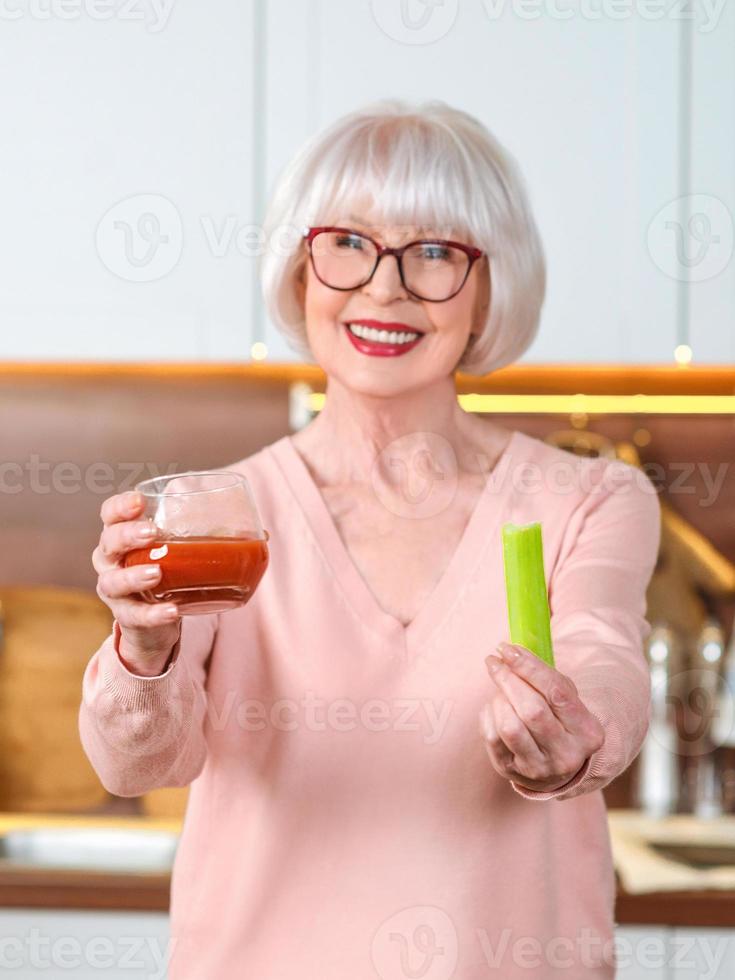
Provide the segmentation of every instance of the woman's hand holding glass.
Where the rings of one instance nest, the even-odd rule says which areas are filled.
[[[161,672],[180,633],[180,616],[178,608],[173,603],[153,604],[140,599],[140,593],[153,587],[161,578],[161,568],[156,565],[139,565],[126,568],[122,566],[123,557],[129,550],[146,546],[155,538],[156,530],[151,520],[140,520],[145,504],[142,494],[135,492],[115,494],[103,501],[100,514],[104,527],[92,556],[93,567],[98,574],[97,594],[110,609],[121,628],[120,654],[135,673],[152,676]]]
[[[552,667],[518,644],[501,644],[499,648],[504,659],[491,655],[485,659],[494,689],[490,703],[481,712],[481,725],[487,751],[495,770],[505,778],[528,790],[546,792],[558,789],[574,778],[589,757],[603,746],[605,738],[604,727],[583,703],[571,678]]]

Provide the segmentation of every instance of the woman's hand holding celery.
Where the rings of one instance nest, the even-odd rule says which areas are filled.
[[[494,685],[491,700],[485,707],[481,720],[487,750],[494,768],[500,775],[529,790],[549,792],[565,785],[579,772],[589,756],[600,749],[604,742],[604,730],[600,722],[584,705],[571,678],[551,667],[521,645],[500,643],[498,649],[503,659],[490,654],[485,660]]]
[[[525,789],[548,792],[562,787],[579,772],[589,756],[600,749],[604,742],[604,728],[582,702],[573,681],[555,668],[551,639],[549,606],[544,574],[541,528],[538,522],[519,527],[509,523],[502,528],[504,562],[511,644],[502,643],[497,647],[502,659],[491,655],[485,659],[494,689],[490,703],[483,710],[481,723],[488,753],[496,772]]]

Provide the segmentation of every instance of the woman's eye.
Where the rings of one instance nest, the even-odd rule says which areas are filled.
[[[433,259],[437,260],[442,259],[447,259],[449,256],[449,250],[444,246],[433,244],[429,244],[422,246],[421,256],[425,259]]]
[[[337,236],[336,241],[337,246],[346,248],[359,249],[362,247],[362,239],[357,236],[341,235],[342,236]]]

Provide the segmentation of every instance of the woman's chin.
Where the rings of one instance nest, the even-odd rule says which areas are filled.
[[[418,366],[408,367],[400,371],[387,370],[383,367],[370,365],[357,367],[344,365],[328,369],[321,365],[326,375],[335,381],[344,389],[354,394],[379,398],[399,398],[446,382],[453,374],[449,367],[445,374],[420,370]]]

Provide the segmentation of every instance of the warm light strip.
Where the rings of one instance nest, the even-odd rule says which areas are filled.
[[[484,394],[460,394],[457,399],[464,410],[475,413],[544,414],[677,414],[735,414],[735,395],[612,395],[558,394],[540,395]],[[323,407],[325,397],[324,393],[310,393],[309,408],[316,413]]]

